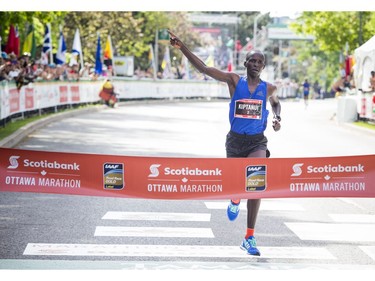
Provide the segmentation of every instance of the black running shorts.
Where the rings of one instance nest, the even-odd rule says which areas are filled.
[[[263,133],[255,135],[248,135],[240,134],[230,131],[226,137],[226,150],[227,158],[246,158],[251,153],[259,150],[263,150],[267,151],[267,157],[269,157],[269,152],[267,149],[267,145],[268,141],[266,137],[265,137]]]

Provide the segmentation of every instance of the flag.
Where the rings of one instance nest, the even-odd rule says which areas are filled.
[[[42,64],[48,64],[48,55],[51,55],[52,53],[52,44],[50,26],[46,24],[45,29],[44,38],[42,50],[41,61]],[[52,61],[51,62],[52,64]]]
[[[104,51],[104,59],[107,60],[111,60],[113,59],[113,55],[112,44],[110,35],[108,35],[107,40]]]
[[[98,32],[97,47],[96,54],[95,69],[95,73],[99,75],[102,74],[102,70],[101,53],[101,46],[100,39],[100,35]]]
[[[104,63],[108,68],[108,70],[112,71],[113,59],[113,51],[111,39],[110,35],[108,35],[106,43],[104,50]]]
[[[164,56],[162,62],[161,67],[163,70],[163,77],[166,78],[172,78],[173,74],[172,75],[171,64],[170,55],[169,46],[166,46],[166,48]]]
[[[23,50],[24,54],[25,52],[30,54],[30,57],[35,59],[36,53],[36,44],[34,31],[34,27],[31,23],[28,27],[27,32],[23,46]]]
[[[75,54],[80,55],[82,54],[82,50],[80,36],[79,29],[76,29],[76,30],[73,42],[72,53]]]
[[[15,29],[15,35],[16,49],[17,53],[15,53],[18,57],[20,54],[20,38],[18,28],[18,26],[16,26]]]
[[[83,58],[81,42],[80,37],[79,29],[77,27],[75,34],[73,42],[72,53],[72,55],[70,63],[72,65],[75,63],[77,63],[77,58],[79,54],[80,57],[80,62],[82,68],[83,66]]]
[[[207,64],[205,65],[209,67],[213,67],[215,66],[214,57],[211,55],[209,55],[206,59],[204,63]]]
[[[8,54],[12,53],[13,52],[18,58],[19,54],[19,38],[17,29],[12,25],[11,24],[9,32],[7,44],[4,51]]]
[[[60,32],[59,39],[58,48],[56,56],[56,64],[60,64],[59,65],[67,63],[66,62],[66,52],[67,50],[65,41],[62,30],[60,27]]]

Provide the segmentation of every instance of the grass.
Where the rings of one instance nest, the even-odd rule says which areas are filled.
[[[44,114],[46,115],[34,116],[29,118],[14,120],[16,121],[11,121],[5,125],[6,126],[0,128],[0,140],[1,140],[7,137],[15,132],[22,127],[32,122],[46,117],[51,114]]]
[[[357,121],[359,122],[354,122],[353,124],[358,126],[361,127],[373,130],[375,131],[375,123],[362,121]]]

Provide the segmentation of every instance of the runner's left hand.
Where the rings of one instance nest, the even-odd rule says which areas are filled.
[[[274,130],[275,131],[279,131],[281,129],[281,125],[279,121],[274,117],[273,121],[272,122],[272,126]]]

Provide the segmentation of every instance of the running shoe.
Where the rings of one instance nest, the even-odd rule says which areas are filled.
[[[260,256],[260,252],[257,248],[256,245],[256,241],[254,236],[250,236],[248,239],[244,238],[240,247],[243,250],[247,251],[247,254],[251,255]]]
[[[240,206],[240,203],[236,204],[231,201],[230,202],[227,208],[227,214],[230,221],[234,221],[238,216],[240,209],[239,204]]]

